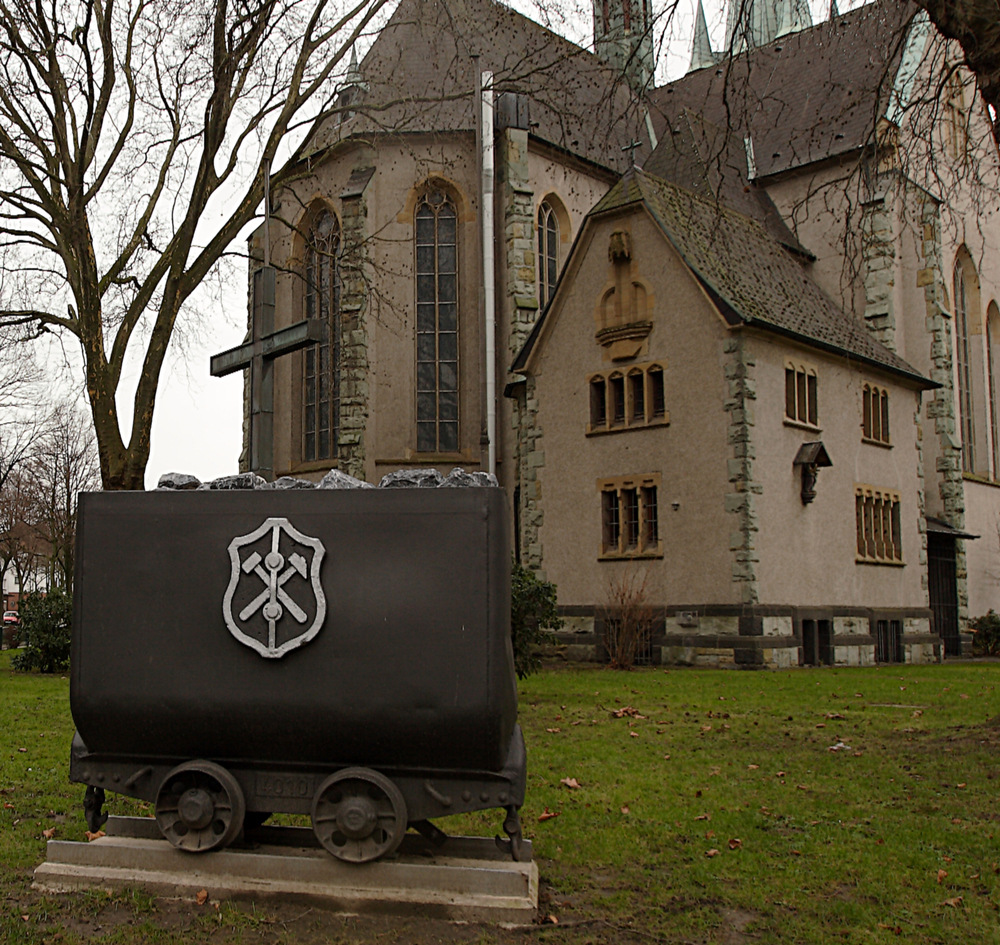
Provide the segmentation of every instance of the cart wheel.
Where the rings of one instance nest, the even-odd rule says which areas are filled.
[[[156,821],[162,833],[175,847],[190,852],[203,852],[227,846],[236,838],[242,828],[245,812],[244,796],[238,782],[225,768],[208,761],[198,760],[181,764],[170,772],[162,782],[157,795],[155,810]]]
[[[407,829],[406,805],[400,790],[391,780],[376,771],[365,768],[347,768],[336,773],[325,780],[314,797],[312,808],[313,829],[322,846],[340,860],[357,863],[368,862],[393,852],[399,845]]]

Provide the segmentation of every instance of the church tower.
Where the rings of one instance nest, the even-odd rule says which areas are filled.
[[[634,88],[642,89],[652,86],[655,65],[653,41],[653,24],[651,0],[593,0],[595,51],[598,56],[626,77]]]

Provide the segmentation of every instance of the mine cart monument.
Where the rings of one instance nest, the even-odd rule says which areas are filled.
[[[517,817],[525,793],[526,755],[520,728],[510,637],[510,562],[505,497],[490,476],[454,471],[449,477],[426,470],[388,474],[377,489],[334,470],[318,484],[288,479],[270,483],[251,472],[202,485],[192,477],[165,477],[155,492],[85,494],[80,498],[70,701],[77,730],[71,750],[70,779],[85,786],[88,826],[108,834],[92,842],[50,841],[35,884],[51,889],[141,885],[161,894],[256,898],[296,896],[350,911],[380,909],[509,922],[531,921],[537,907],[537,870]],[[447,815],[494,808],[504,838],[449,838],[432,821]],[[149,802],[153,818],[107,817],[103,809],[109,791]],[[271,826],[267,820],[275,813],[307,815],[312,827]]]

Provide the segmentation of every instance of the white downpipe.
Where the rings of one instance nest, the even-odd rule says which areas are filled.
[[[494,131],[493,72],[482,72],[481,90],[481,203],[483,266],[485,356],[485,384],[487,403],[488,471],[495,476],[496,470],[496,350],[495,273],[494,217]]]

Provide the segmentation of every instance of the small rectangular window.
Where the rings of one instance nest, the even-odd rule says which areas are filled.
[[[598,486],[601,492],[602,558],[661,556],[657,496],[659,481],[659,473],[642,476],[599,481]]]
[[[603,532],[602,545],[605,553],[612,553],[620,551],[620,533],[619,498],[617,490],[607,490],[602,492],[602,526]]]
[[[626,414],[625,407],[625,386],[624,377],[620,374],[611,376],[609,381],[611,401],[611,419],[613,424],[620,425],[624,423]]]
[[[863,420],[862,425],[864,438],[877,443],[889,444],[889,413],[888,394],[885,390],[873,385],[865,384],[862,391],[863,405]]]
[[[633,550],[639,547],[640,526],[639,509],[639,494],[637,489],[633,488],[622,489],[621,495],[624,523],[625,550]]]
[[[643,532],[642,545],[645,550],[655,549],[659,544],[658,525],[657,490],[655,486],[646,486],[641,489],[641,494],[643,513]]]
[[[664,376],[663,369],[658,366],[653,366],[648,370],[649,392],[649,397],[651,405],[651,418],[663,418],[666,414],[665,399]]]
[[[629,374],[630,419],[632,423],[644,423],[646,418],[645,413],[645,376],[643,372],[635,371]]]
[[[901,513],[899,495],[893,492],[875,489],[869,486],[857,486],[855,495],[856,515],[857,551],[858,561],[877,563],[902,563]]]
[[[601,428],[607,425],[606,385],[603,377],[598,377],[591,380],[590,385],[590,415],[592,428]]]

